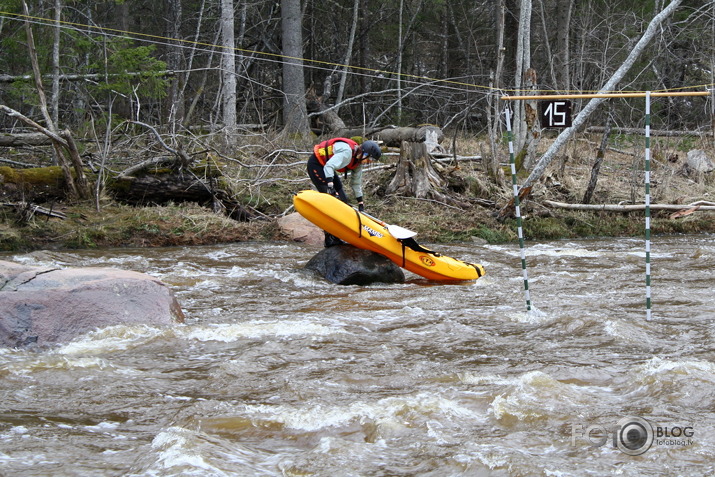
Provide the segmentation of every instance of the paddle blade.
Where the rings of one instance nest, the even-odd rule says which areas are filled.
[[[413,237],[418,233],[396,225],[385,225],[388,231],[394,238],[399,239],[405,239]]]

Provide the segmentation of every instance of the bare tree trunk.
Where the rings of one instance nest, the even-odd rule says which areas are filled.
[[[42,81],[42,77],[38,62],[33,33],[29,21],[25,21],[25,25],[28,42],[28,50],[33,70],[34,80],[42,114],[47,126],[46,130],[52,134],[57,135],[56,127],[53,121],[47,106],[47,102]],[[65,181],[69,190],[69,196],[73,198],[81,197],[73,178],[70,165],[66,160],[62,152],[56,141],[53,141],[53,146],[56,158],[62,170]],[[23,10],[26,17],[29,18],[29,10],[26,2],[23,0]],[[12,115],[17,112],[8,108],[3,110]],[[23,115],[18,116],[22,121]],[[37,124],[40,129],[42,127]]]
[[[370,35],[360,35],[358,43],[359,49],[359,65],[357,66],[363,67],[370,66],[367,64],[370,57],[369,39]],[[367,13],[361,16],[361,24],[360,31],[369,31],[370,21],[370,17]],[[360,90],[364,92],[368,92],[368,77],[363,75],[359,76]],[[369,4],[368,0],[360,0],[360,12],[370,12]]]
[[[222,61],[222,75],[223,89],[222,96],[223,118],[224,126],[226,129],[227,138],[236,129],[237,121],[236,98],[237,98],[236,83],[235,49],[234,30],[234,4],[233,0],[221,0],[221,34],[222,38],[221,43],[223,48]]]
[[[600,90],[599,93],[606,93],[614,90],[626,73],[632,66],[658,31],[660,24],[672,14],[683,0],[673,0],[666,8],[653,18],[642,36],[624,62]],[[585,122],[586,120],[606,98],[593,98],[572,122],[572,126],[563,130],[541,158],[525,182],[522,187],[529,187],[541,177],[547,167],[561,148]]]
[[[170,45],[168,46],[167,65],[169,70],[178,72],[181,68],[182,49],[180,42],[180,30],[182,18],[182,2],[179,0],[166,0],[167,24],[167,35],[170,39]],[[184,113],[182,80],[184,73],[177,73],[170,78],[168,105],[168,114],[167,114],[170,130],[175,134],[177,125],[182,123]]]
[[[341,75],[339,87],[336,101],[336,105],[342,102],[345,90],[348,72],[351,61],[358,21],[359,5],[360,0],[354,0],[353,11],[353,15],[349,40],[344,62],[344,67],[343,72]],[[340,110],[336,110],[337,115]]]
[[[402,35],[403,22],[404,0],[400,0],[398,22],[398,46],[397,69],[396,85],[398,98],[397,101],[398,118],[401,123],[402,115],[402,86],[401,82],[402,78],[401,76],[403,53],[403,33]]]
[[[711,89],[711,98],[710,102],[711,110],[711,127],[714,140],[715,138],[715,89]],[[712,39],[713,43],[712,48],[715,55],[715,2],[712,2],[712,22],[711,20],[712,28]],[[711,54],[710,63],[710,67],[711,85],[715,84],[715,59]]]
[[[51,112],[51,116],[54,124],[58,124],[59,120],[59,107],[60,85],[60,26],[62,5],[60,0],[55,0],[54,7],[54,14],[55,26],[53,30],[52,63],[52,84],[50,108]]]
[[[571,16],[574,0],[557,0],[557,47],[558,53],[555,57],[555,69],[558,80],[556,86],[565,91],[569,91],[571,87],[570,66],[570,41],[569,34],[571,30]]]
[[[302,23],[302,15],[300,5],[300,0],[281,0],[281,18],[283,38],[282,43],[282,49],[284,57],[283,70],[284,107],[283,114],[285,131],[290,134],[308,135],[309,131],[309,123],[307,117],[306,95],[303,64]]]
[[[186,88],[189,83],[189,78],[191,74],[194,59],[196,54],[197,48],[193,47],[189,54],[186,68],[187,72],[182,83],[179,95],[181,99],[181,114],[176,116],[184,127],[188,126],[189,122],[189,116],[191,115],[193,107],[195,107],[195,103],[193,100],[188,111],[184,112],[184,108],[183,104],[186,96]],[[202,26],[206,0],[201,0],[194,38],[194,44],[197,45],[199,40]],[[203,91],[203,85],[205,82],[205,75],[202,80],[204,83],[197,89],[198,97]],[[213,58],[214,51],[212,48],[209,57],[209,58]]]
[[[530,67],[530,48],[531,22],[532,0],[521,0],[518,40],[516,58],[515,89],[519,91],[524,83],[524,77],[525,73]],[[524,108],[523,103],[515,103],[514,108],[513,131],[515,148],[520,151],[525,145],[527,132]]]
[[[601,165],[605,156],[606,151],[611,130],[612,116],[611,118],[610,110],[606,120],[605,127],[601,142],[597,152],[595,161],[592,167],[590,179],[583,198],[582,203],[587,204],[591,202],[594,191],[596,187]]]
[[[499,137],[498,130],[501,124],[500,115],[499,99],[489,94],[488,99],[489,110],[488,115],[490,138],[490,144],[492,153],[488,165],[488,174],[496,184],[500,184],[502,177],[500,171],[499,148],[495,138]],[[494,90],[499,90],[501,87],[502,73],[505,55],[504,50],[505,0],[497,0],[496,17],[497,50],[496,53],[496,69],[492,73],[492,84],[489,86]]]
[[[551,84],[555,87],[557,85],[556,72],[556,61],[555,63],[550,40],[548,16],[545,10],[544,0],[539,1],[539,8],[543,33],[543,42],[546,53],[546,57],[553,60],[548,62],[549,71],[551,80]],[[560,31],[561,25],[556,28]]]
[[[205,70],[202,76],[193,99],[185,115],[183,124],[185,127],[190,124],[195,108],[199,101],[204,91],[208,78],[209,73],[212,69],[212,67],[215,50],[213,47],[210,51],[206,64]],[[217,32],[213,44],[217,44],[221,32]]]
[[[53,121],[47,106],[47,101],[42,81],[42,75],[39,66],[36,50],[33,32],[28,20],[25,24],[28,41],[28,50],[32,65],[35,84],[40,103],[40,107],[43,117],[47,124],[47,128],[54,133],[56,133],[56,127]],[[29,10],[26,2],[23,0],[23,10],[26,17],[30,18]]]
[[[525,146],[526,155],[522,165],[525,170],[530,170],[535,160],[537,150],[541,137],[541,127],[539,119],[537,101],[533,100],[524,102],[525,119],[527,131],[526,142]],[[536,90],[538,86],[536,70],[529,68],[526,73],[525,77],[526,81],[526,88],[530,89],[530,94],[536,94]]]

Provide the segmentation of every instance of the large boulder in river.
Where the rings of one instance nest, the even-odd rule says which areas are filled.
[[[43,267],[32,267],[0,260],[0,347],[30,347],[67,342],[91,330],[119,324],[135,324],[166,325],[184,321],[184,315],[172,291],[159,280],[143,273],[109,268],[73,268],[63,269]]]
[[[342,285],[365,285],[376,282],[389,283],[401,283],[405,281],[404,272],[395,264],[383,256],[371,251],[360,249],[351,245],[346,244],[325,248],[317,254],[306,264],[305,268],[317,272],[331,282]]]

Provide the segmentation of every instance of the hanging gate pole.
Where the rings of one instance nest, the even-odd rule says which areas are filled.
[[[506,119],[506,125],[508,136],[509,149],[512,180],[514,200],[516,218],[522,268],[527,311],[531,311],[531,303],[529,289],[524,245],[524,241],[522,223],[522,219],[520,211],[520,202],[518,190],[513,139],[511,124],[510,110],[506,107],[505,111]]]

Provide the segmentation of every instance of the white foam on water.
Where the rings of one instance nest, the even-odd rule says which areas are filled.
[[[199,277],[216,277],[221,276],[225,273],[225,269],[213,268],[200,268],[187,264],[177,264],[176,266],[171,268],[167,273],[162,274],[162,276],[170,275],[174,277],[190,278]],[[211,282],[212,278],[206,278],[204,280]]]
[[[210,252],[206,253],[205,256],[213,260],[222,261],[227,258],[234,257],[235,257],[235,253],[230,253],[224,250],[216,250],[218,251]]]
[[[518,383],[510,391],[496,396],[490,405],[490,409],[496,419],[515,418],[520,421],[530,421],[548,418],[557,415],[570,416],[574,415],[574,408],[587,407],[595,405],[604,392],[611,392],[605,388],[587,387],[561,382],[541,371],[532,371],[523,375],[518,379]]]
[[[590,258],[603,256],[605,252],[598,250],[594,250],[586,249],[574,243],[549,243],[547,244],[537,244],[528,248],[530,255],[536,255],[554,257],[561,257],[565,256],[576,257],[583,257]]]
[[[689,376],[715,382],[715,364],[709,361],[695,360],[677,360],[665,359],[658,357],[654,357],[645,363],[635,369],[642,376],[656,376],[660,375]]]
[[[97,424],[89,426],[84,426],[84,429],[91,432],[102,432],[102,433],[114,430],[120,426],[120,423],[116,422],[101,422]]]
[[[117,370],[110,362],[104,359],[96,357],[70,357],[52,352],[50,353],[26,355],[4,364],[1,369],[10,374],[17,376],[27,376],[36,371],[42,371],[50,369],[59,370],[84,369],[113,370]]]
[[[281,337],[302,336],[307,335],[314,336],[325,336],[345,332],[344,330],[305,321],[288,320],[272,321],[264,321],[260,320],[243,323],[225,324],[198,325],[174,328],[178,338],[190,340],[231,342],[246,338]]]
[[[639,345],[651,345],[653,341],[647,331],[640,326],[630,321],[612,319],[604,321],[603,327],[606,334],[630,344]]]
[[[297,269],[287,269],[279,264],[275,264],[272,268],[269,264],[260,268],[252,267],[244,267],[234,266],[229,269],[222,269],[217,271],[213,275],[219,277],[224,280],[228,278],[235,282],[237,280],[242,282],[243,286],[255,284],[265,288],[272,281],[278,282],[273,284],[281,289],[281,293],[286,293],[286,288],[284,284],[289,285],[289,289],[294,288],[300,291],[307,290],[313,290],[313,294],[316,287],[321,288],[332,289],[335,285],[309,272]]]
[[[209,289],[213,290],[217,289],[221,289],[223,285],[219,281],[212,279],[205,279],[192,285],[192,288],[199,289]]]
[[[497,375],[484,375],[474,374],[470,372],[463,372],[457,374],[459,381],[464,384],[477,385],[503,385],[516,386],[521,382],[520,378],[507,378]]]
[[[505,316],[514,322],[528,324],[545,324],[550,323],[557,319],[558,317],[542,311],[532,303],[530,311],[526,309],[526,302],[524,298],[522,311],[511,310],[511,312],[506,314]]]
[[[196,475],[229,476],[225,472],[211,464],[202,456],[197,433],[180,427],[175,426],[159,433],[153,440],[151,445],[157,452],[157,464],[163,469],[178,473],[174,475]],[[166,475],[162,473],[158,475]]]
[[[355,421],[362,423],[366,421],[373,421],[379,426],[390,428],[406,426],[411,418],[419,416],[425,418],[436,413],[442,414],[442,419],[483,421],[484,416],[452,400],[439,396],[428,394],[420,394],[413,396],[385,398],[374,402],[357,401],[346,406],[326,405],[317,405],[306,408],[299,408],[283,405],[274,406],[266,405],[246,405],[244,411],[252,420],[267,421],[282,423],[286,428],[312,432],[327,428],[341,427]]]
[[[108,327],[88,333],[81,338],[59,348],[57,352],[64,355],[95,354],[105,352],[113,352],[136,348],[167,334],[169,330],[161,328],[156,328],[145,325],[125,326],[127,325],[117,325]]]

